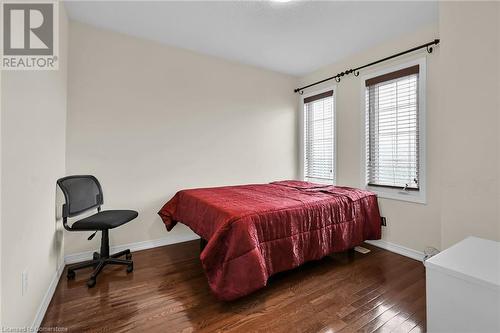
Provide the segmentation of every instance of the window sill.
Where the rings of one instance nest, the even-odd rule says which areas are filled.
[[[426,204],[426,198],[424,193],[422,190],[418,191],[404,191],[399,189],[385,188],[370,186],[365,186],[366,190],[370,191],[376,194],[380,198],[409,202],[422,204]]]

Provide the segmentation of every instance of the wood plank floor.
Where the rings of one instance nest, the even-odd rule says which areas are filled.
[[[124,267],[106,267],[99,277],[95,287],[89,290],[85,284],[91,269],[78,271],[76,279],[69,282],[63,274],[43,322],[44,327],[64,327],[70,332],[215,332],[220,331],[243,332],[425,332],[425,275],[422,263],[369,245],[364,245],[373,251],[365,255],[356,252],[354,259],[346,254],[338,254],[310,263],[291,271],[278,274],[270,279],[267,287],[242,299],[227,303],[216,300],[209,290],[199,259],[199,249],[198,240],[133,253],[134,273],[126,274]]]

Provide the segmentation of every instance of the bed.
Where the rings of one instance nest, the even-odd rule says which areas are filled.
[[[273,274],[294,268],[308,261],[320,259],[332,253],[345,251],[353,248],[366,240],[381,239],[381,221],[376,195],[370,192],[353,188],[318,184],[300,181],[280,181],[267,184],[260,184],[181,190],[160,209],[159,214],[169,231],[180,221],[206,241],[206,245],[201,253],[200,258],[211,289],[217,298],[227,301],[237,299],[265,286],[269,277]]]

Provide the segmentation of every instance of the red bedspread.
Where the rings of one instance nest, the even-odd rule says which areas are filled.
[[[360,244],[366,239],[379,239],[381,235],[381,225],[377,199],[373,193],[352,188],[316,184],[298,181],[284,181],[264,184],[181,190],[163,206],[159,213],[168,230],[172,229],[179,220],[208,242],[200,257],[211,289],[220,300],[232,300],[250,293],[265,286],[270,275],[296,267],[307,261],[318,259],[332,253],[346,250]]]

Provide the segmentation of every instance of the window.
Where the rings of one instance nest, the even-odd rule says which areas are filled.
[[[304,96],[303,100],[304,120],[304,179],[307,181],[333,184],[335,179],[335,130],[334,103],[333,88],[328,90]]]
[[[426,63],[422,62],[367,78],[364,82],[365,105],[366,109],[365,118],[366,154],[365,158],[366,184],[371,189],[386,197],[420,202],[424,202],[423,179],[423,165],[422,160],[423,154],[422,129],[423,119],[422,86],[426,76],[421,74]]]

